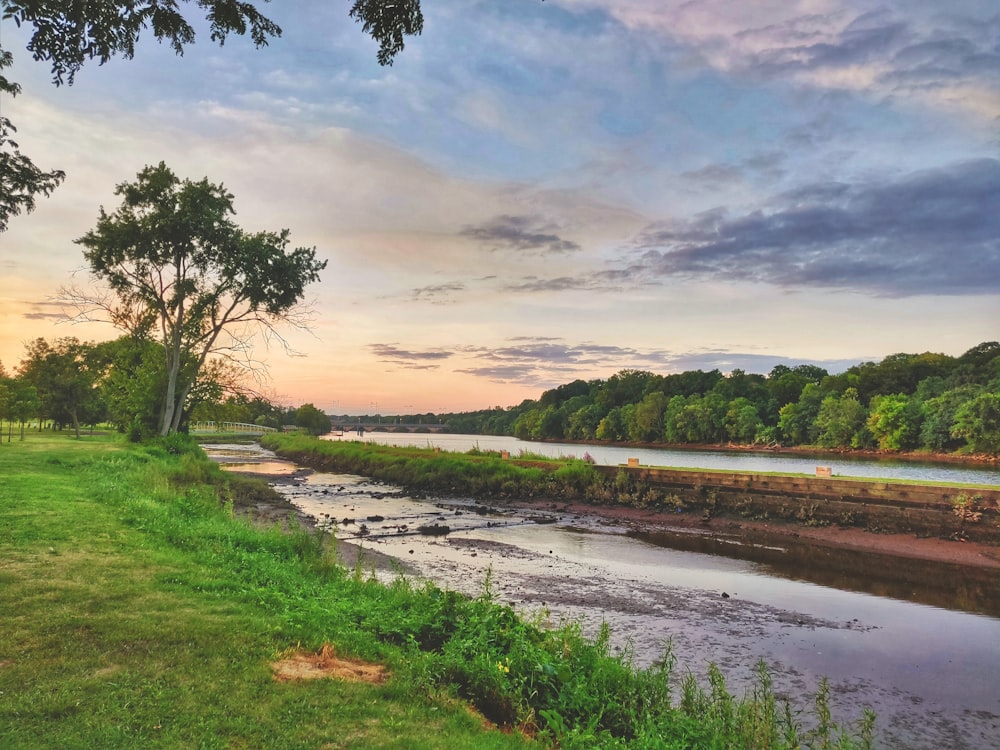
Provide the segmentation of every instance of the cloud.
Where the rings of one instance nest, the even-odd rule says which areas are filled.
[[[724,164],[711,164],[701,168],[681,173],[678,177],[696,187],[702,189],[716,190],[732,183],[737,183],[743,181],[743,173],[741,169],[732,165]]]
[[[607,288],[594,275],[588,274],[576,277],[563,276],[551,278],[528,277],[516,282],[505,284],[502,290],[506,292],[527,293],[534,294],[539,293],[544,294],[571,291],[594,291]]]
[[[468,226],[459,231],[461,236],[475,239],[494,250],[537,251],[548,253],[564,253],[580,251],[581,247],[578,243],[565,239],[554,233],[554,226],[537,216],[513,215],[501,215],[477,226]]]
[[[28,320],[49,320],[59,322],[68,322],[71,317],[65,304],[61,302],[45,302],[41,301],[31,302],[25,301],[20,303],[26,311],[22,313],[21,317]]]
[[[721,349],[683,352],[673,352],[659,349],[641,350],[629,347],[596,344],[588,342],[573,344],[551,337],[522,337],[508,340],[506,345],[495,348],[475,347],[461,348],[461,353],[477,362],[473,366],[459,368],[456,372],[484,379],[494,383],[517,384],[541,390],[579,379],[605,379],[624,369],[648,370],[660,374],[678,373],[693,370],[719,370],[726,374],[737,368],[750,373],[768,374],[778,363],[787,365],[812,364],[822,367],[832,373],[841,372],[861,360],[805,360],[776,355],[730,351]]]
[[[435,363],[453,356],[451,352],[440,350],[417,351],[401,349],[395,344],[370,344],[369,348],[380,361],[387,362],[408,369],[437,369],[440,365]]]
[[[757,210],[737,216],[722,208],[688,219],[648,227],[637,239],[640,257],[621,271],[634,280],[694,277],[754,281],[786,287],[828,287],[892,297],[926,294],[949,295],[994,294],[1000,286],[1000,213],[996,209],[1000,186],[1000,160],[979,159],[911,173],[898,178],[856,184],[834,183],[811,184],[779,195]]]
[[[996,93],[1000,67],[995,40],[1000,20],[993,3],[979,2],[944,5],[938,1],[885,3],[873,11],[844,0],[818,4],[799,0],[764,0],[739,5],[725,0],[575,0],[574,5],[595,6],[637,33],[656,35],[666,45],[686,52],[674,52],[675,58],[688,60],[691,66],[711,68],[726,74],[761,80],[791,81],[819,89],[855,91],[876,97],[895,96],[920,98],[932,91],[943,95],[925,100],[943,111],[959,109],[993,120],[1000,100]]]
[[[578,378],[590,378],[628,368],[643,368],[667,362],[667,353],[656,350],[645,352],[627,347],[589,343],[568,344],[561,339],[550,337],[519,337],[507,340],[506,345],[491,348],[481,347],[464,347],[462,353],[473,360],[481,363],[455,370],[456,372],[486,379],[498,383],[516,383],[537,388],[547,388]]]
[[[450,282],[439,284],[426,286],[418,288],[412,290],[410,297],[411,301],[428,301],[437,304],[444,304],[451,297],[466,290],[466,285],[459,282]]]

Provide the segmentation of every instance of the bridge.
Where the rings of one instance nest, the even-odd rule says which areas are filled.
[[[204,434],[219,433],[243,435],[260,435],[278,431],[274,428],[249,423],[233,422],[226,422],[204,421],[191,423],[189,427],[189,432],[193,434]]]
[[[331,418],[332,432],[351,433],[382,432],[395,433],[435,433],[450,432],[450,426],[446,423],[408,423],[361,419],[345,417]]]

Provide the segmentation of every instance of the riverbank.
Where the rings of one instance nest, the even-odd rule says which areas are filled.
[[[592,516],[629,527],[637,533],[671,529],[704,533],[723,533],[746,545],[780,545],[789,540],[807,541],[818,546],[880,554],[890,556],[979,568],[1000,569],[1000,546],[917,536],[912,534],[883,534],[869,532],[859,528],[834,526],[811,527],[790,523],[757,521],[716,517],[706,520],[701,517],[620,506],[598,506],[582,503],[555,503],[548,501],[508,501],[505,505],[530,510],[557,510],[562,514]]]
[[[695,453],[720,451],[756,454],[795,456],[822,459],[860,459],[895,460],[919,463],[932,463],[977,466],[1000,466],[1000,456],[988,454],[937,453],[926,451],[888,451],[869,448],[865,449],[842,448],[832,449],[815,446],[769,446],[757,444],[737,444],[733,443],[713,444],[625,442],[609,443],[605,441],[579,441],[578,445],[604,446],[679,451]]]
[[[546,621],[579,620],[592,637],[607,623],[614,647],[628,650],[644,665],[662,656],[664,642],[673,642],[681,669],[702,673],[709,661],[723,666],[736,692],[753,687],[746,665],[759,657],[772,666],[775,689],[781,694],[799,694],[823,676],[830,676],[831,704],[837,714],[857,718],[866,704],[879,714],[876,747],[911,750],[947,747],[966,750],[992,745],[1000,732],[1000,710],[994,696],[996,659],[981,646],[995,639],[999,606],[996,567],[942,563],[940,554],[919,554],[932,560],[890,556],[831,544],[826,546],[798,536],[794,528],[764,524],[768,536],[752,534],[754,525],[714,517],[704,524],[700,514],[654,512],[648,509],[540,498],[473,501],[459,493],[403,492],[391,483],[320,471],[282,489],[343,539],[414,565],[416,580],[430,580],[474,597],[491,578],[497,596],[530,618],[541,612]],[[450,534],[432,539],[412,532],[419,523],[449,525]],[[449,455],[431,453],[431,460],[448,461]],[[408,451],[389,451],[398,462]],[[480,466],[492,458],[475,455]]]
[[[1000,546],[906,534],[874,533],[855,527],[837,526],[805,526],[797,523],[769,522],[715,517],[711,518],[617,505],[597,505],[579,502],[526,501],[507,499],[503,505],[530,511],[557,512],[562,515],[589,516],[632,528],[637,533],[669,529],[725,534],[747,545],[779,545],[788,540],[808,541],[819,546],[881,554],[889,556],[980,568],[1000,569]],[[278,492],[255,497],[253,503],[236,509],[240,514],[263,525],[285,523],[292,515],[301,527],[316,528],[317,519],[304,513]],[[269,470],[266,466],[247,469],[244,474],[276,484],[297,483],[309,476],[314,470],[306,468]],[[341,540],[338,551],[345,565],[354,566],[359,558],[359,545]],[[392,569],[397,563],[375,550],[368,550],[369,562],[381,570]]]
[[[730,534],[756,539],[775,537],[811,539],[822,545],[877,551],[884,554],[983,567],[995,564],[1000,548],[995,546],[998,533],[998,491],[981,487],[905,484],[848,478],[659,468],[638,466],[590,466],[579,460],[510,457],[503,453],[477,450],[457,454],[432,448],[304,439],[292,436],[276,436],[265,443],[285,457],[319,470],[350,472],[380,479],[415,491],[465,495],[496,503],[550,503],[615,519],[688,528],[726,528]]]

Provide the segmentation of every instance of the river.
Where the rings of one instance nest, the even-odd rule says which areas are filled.
[[[323,437],[332,440],[359,440],[399,446],[438,447],[443,450],[464,452],[474,448],[495,451],[508,450],[512,457],[524,452],[553,457],[583,457],[588,454],[600,465],[626,464],[629,457],[638,458],[640,465],[731,470],[737,472],[781,472],[814,474],[817,465],[830,467],[833,475],[861,477],[886,480],[901,479],[928,482],[948,482],[1000,486],[1000,468],[894,459],[812,457],[772,453],[714,450],[682,450],[524,441],[513,437],[438,433],[388,433],[371,431],[359,438],[354,432]]]
[[[385,578],[403,574],[471,595],[480,594],[489,571],[495,595],[527,616],[551,621],[576,620],[592,635],[607,621],[616,648],[630,650],[637,664],[647,665],[662,657],[671,642],[680,671],[704,676],[709,662],[718,664],[737,695],[749,686],[754,664],[762,658],[771,669],[778,694],[793,697],[799,710],[824,675],[830,680],[835,721],[856,721],[866,705],[878,712],[877,746],[897,750],[970,750],[1000,745],[1000,574],[939,565],[886,559],[853,551],[838,559],[795,544],[747,550],[720,534],[685,533],[672,540],[668,532],[566,513],[555,507],[540,509],[485,508],[463,498],[413,499],[397,488],[349,475],[314,473],[302,479],[274,482],[277,489],[339,538],[399,562],[377,574]],[[600,463],[622,463],[631,455],[644,463],[709,467],[708,461],[756,461],[754,456],[538,444],[482,436],[373,434],[365,438],[397,444],[436,445],[448,450],[478,448],[580,456],[587,450]],[[880,464],[822,461],[840,473],[867,476]],[[453,531],[443,538],[422,537],[413,530],[426,523],[447,524]],[[778,458],[797,462],[812,474],[816,460]],[[247,462],[246,453],[223,457],[218,460]],[[266,472],[279,465],[258,453]],[[761,465],[740,463],[742,470],[765,470]]]

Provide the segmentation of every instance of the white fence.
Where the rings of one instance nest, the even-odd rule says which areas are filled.
[[[258,435],[278,431],[274,428],[254,424],[235,422],[225,422],[206,421],[191,423],[189,430],[192,433],[215,433],[238,434],[249,434]]]

